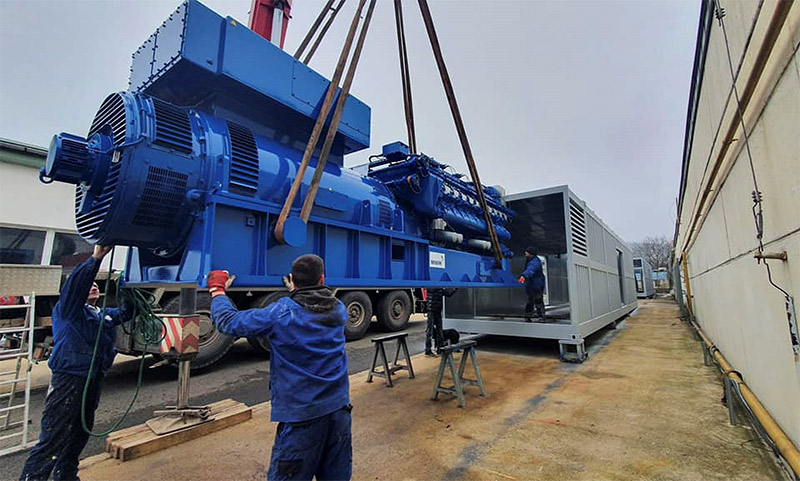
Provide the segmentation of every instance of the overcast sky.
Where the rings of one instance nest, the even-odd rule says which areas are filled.
[[[502,184],[510,194],[567,183],[616,233],[633,242],[649,235],[673,235],[685,119],[699,8],[697,0],[581,1],[537,1],[431,0],[431,9],[483,184]],[[101,101],[110,92],[126,89],[130,56],[178,5],[178,0],[78,1],[45,2],[0,0],[0,136],[46,147],[53,133],[65,131],[84,135]],[[389,0],[379,0],[352,92],[372,107],[372,148],[347,157],[346,166],[362,163],[385,143],[406,139],[392,5]],[[406,26],[419,149],[465,173],[467,169],[415,0],[405,0]],[[310,66],[330,78],[353,10],[359,2],[349,0]],[[293,53],[325,0],[295,0],[285,48]],[[246,21],[251,0],[208,0],[204,3],[222,15]]]

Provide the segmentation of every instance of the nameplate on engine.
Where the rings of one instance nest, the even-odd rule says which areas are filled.
[[[430,252],[429,263],[429,267],[433,268],[437,268],[444,269],[445,267],[445,254],[437,252]]]

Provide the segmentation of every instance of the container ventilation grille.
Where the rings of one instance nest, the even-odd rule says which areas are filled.
[[[578,255],[587,256],[586,226],[584,209],[570,198],[569,202],[570,212],[571,240],[572,239],[573,252]]]
[[[78,213],[83,199],[84,193],[80,185],[76,186],[75,205],[76,219],[76,226],[79,234],[86,239],[97,240],[96,234],[103,223],[110,209],[120,176],[121,162],[110,163],[109,172],[103,190],[96,198],[91,211],[85,214]],[[123,144],[126,139],[126,113],[125,104],[121,94],[112,94],[105,99],[98,111],[91,125],[88,135],[90,137],[107,126],[111,128],[115,146]]]
[[[153,102],[156,121],[156,126],[155,143],[189,155],[192,151],[192,133],[188,113],[184,110],[157,99],[153,98]]]
[[[169,228],[173,226],[185,198],[188,175],[183,173],[171,171],[166,169],[150,166],[148,172],[145,187],[132,223],[138,225],[150,227]]]
[[[230,192],[253,196],[257,193],[259,169],[258,153],[254,137],[252,133],[249,129],[228,121],[228,127],[230,135],[231,149],[230,177],[229,188]]]

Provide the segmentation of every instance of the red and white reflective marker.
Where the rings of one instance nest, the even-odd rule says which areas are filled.
[[[163,317],[163,319],[161,349],[161,354],[188,354],[198,352],[199,342],[199,316],[189,316],[187,317]]]

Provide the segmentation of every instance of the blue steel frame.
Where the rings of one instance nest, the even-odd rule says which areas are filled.
[[[131,249],[127,260],[125,276],[126,284],[133,286],[150,286],[168,284],[205,286],[208,271],[224,268],[237,275],[236,287],[281,287],[283,277],[290,272],[292,262],[298,256],[309,253],[320,255],[326,262],[326,282],[337,287],[377,287],[386,288],[441,287],[506,287],[518,285],[510,270],[509,261],[503,260],[503,269],[493,269],[494,258],[456,250],[432,246],[426,240],[399,232],[388,234],[385,229],[357,225],[312,215],[309,220],[309,240],[304,246],[294,247],[277,243],[271,231],[281,209],[225,193],[211,195],[209,204],[192,226],[180,265],[144,267],[140,263],[138,249]],[[402,248],[402,259],[394,260],[393,246]],[[337,253],[344,253],[344,262],[337,258]],[[251,243],[243,242],[242,237],[251,239]],[[431,252],[437,260],[431,263]]]

